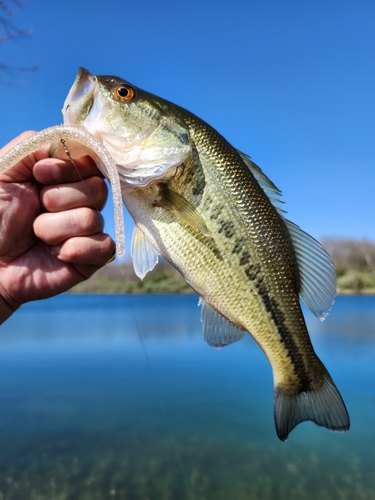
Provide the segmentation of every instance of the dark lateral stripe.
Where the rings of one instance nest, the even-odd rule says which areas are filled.
[[[300,384],[300,391],[308,390],[310,386],[311,378],[307,372],[302,353],[299,350],[294,340],[293,336],[286,326],[285,321],[285,317],[283,313],[279,308],[277,302],[271,297],[269,295],[266,288],[262,282],[262,280],[255,282],[266,310],[271,314],[271,317],[275,324],[279,333],[281,341],[292,363],[295,374],[298,376]]]
[[[236,231],[235,226],[231,221],[223,220],[219,220],[218,222],[219,226],[218,231],[219,234],[223,234],[227,239],[230,239],[234,236]]]
[[[243,268],[245,273],[248,278],[256,287],[267,312],[269,312],[273,321],[277,328],[282,343],[292,363],[295,374],[298,376],[301,390],[307,390],[310,385],[311,379],[307,371],[303,356],[299,350],[290,331],[287,328],[284,314],[280,309],[276,301],[270,296],[264,283],[261,266],[258,264],[250,264],[247,258],[248,256],[247,251],[243,249],[242,253],[238,252],[239,263]]]

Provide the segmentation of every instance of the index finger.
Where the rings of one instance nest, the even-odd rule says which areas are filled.
[[[26,156],[21,160],[16,163],[10,168],[1,174],[1,180],[4,182],[23,182],[32,180],[32,171],[34,164],[40,160],[49,156],[49,149],[47,145]],[[15,138],[3,147],[0,151],[0,157],[6,154],[6,153],[26,139],[38,133],[34,131],[26,131]]]
[[[0,149],[0,157],[2,156],[19,143],[23,141],[23,140],[36,134],[38,132],[34,131],[30,130],[31,131],[25,131],[23,132],[18,136],[13,139],[8,143]]]

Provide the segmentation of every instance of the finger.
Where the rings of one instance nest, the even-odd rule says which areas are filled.
[[[34,224],[34,232],[39,239],[50,245],[57,245],[71,237],[84,236],[90,236],[102,231],[104,224],[103,218],[99,212],[94,209],[86,207],[82,207],[62,212],[52,213],[44,213],[35,219]]]
[[[84,179],[83,181],[66,184],[46,186],[42,189],[40,197],[42,204],[47,211],[52,212],[57,212],[87,206],[101,211],[104,207],[107,199],[108,191],[107,187],[103,179],[96,176]]]
[[[108,234],[100,233],[90,237],[77,237],[71,238],[59,245],[51,247],[51,253],[56,256],[62,261],[78,266],[86,266],[99,268],[105,265],[113,255],[115,251],[115,244]]]
[[[32,172],[34,166],[38,161],[48,157],[49,153],[49,146],[45,146],[28,155],[8,170],[1,175],[1,180],[4,182],[25,182],[33,179]],[[0,156],[2,156],[15,146],[24,140],[36,134],[36,131],[26,131],[21,134],[10,142],[0,150]]]
[[[36,134],[38,132],[34,131],[29,130],[31,131],[26,131],[20,134],[20,135],[13,139],[1,149],[0,150],[0,156],[2,156],[11,149],[19,143],[23,141],[23,140]]]
[[[74,164],[69,160],[64,160],[52,158],[46,158],[35,164],[33,171],[34,176],[41,184],[52,184],[76,182],[89,177],[94,176],[104,177],[103,176],[91,157],[87,156],[79,159],[74,159]]]

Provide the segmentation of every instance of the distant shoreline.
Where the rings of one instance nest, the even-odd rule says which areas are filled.
[[[362,296],[360,295],[369,296],[374,295],[375,297],[375,290],[373,289],[369,289],[371,290],[364,290],[358,291],[352,290],[354,291],[348,290],[338,290],[337,292],[337,296],[342,296],[349,295],[347,296],[353,295]]]
[[[160,295],[198,295],[193,289],[181,292],[168,291],[146,292],[141,290],[135,292],[123,291],[125,292],[117,291],[104,291],[100,290],[92,291],[81,291],[72,289],[66,293],[74,295],[153,295],[151,294]],[[338,291],[336,296],[375,296],[375,290],[371,289],[372,290],[365,290],[360,292],[356,291],[342,290]]]
[[[99,293],[110,294],[142,294],[160,293],[182,294],[195,293],[185,281],[178,271],[166,262],[162,261],[142,280],[137,277],[134,271],[132,261],[120,263],[116,262],[103,267],[89,279],[79,284],[71,290],[71,293],[86,293],[95,294]],[[337,295],[375,295],[375,243],[366,240],[336,239],[331,239],[322,240],[323,246],[331,256],[335,265],[337,273]]]

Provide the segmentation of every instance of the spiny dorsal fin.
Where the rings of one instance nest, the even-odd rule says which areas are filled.
[[[265,192],[283,219],[290,234],[295,251],[298,264],[301,282],[300,296],[312,313],[322,321],[326,316],[333,305],[336,294],[336,274],[334,265],[330,257],[319,242],[284,217],[285,211],[280,208],[280,204],[284,203],[279,199],[281,192],[275,185],[250,158],[239,150],[238,152],[244,162],[253,174],[259,184]]]
[[[208,237],[209,231],[202,217],[199,213],[184,197],[172,190],[167,187],[163,187],[163,197],[162,204],[163,208],[169,209],[174,212],[174,214],[184,222],[189,225],[196,228]]]
[[[265,192],[269,198],[272,203],[281,215],[286,212],[281,209],[280,205],[284,203],[280,198],[282,193],[277,187],[263,172],[250,158],[250,157],[241,151],[237,150],[238,153],[245,164],[249,169],[252,173],[259,184]]]
[[[153,269],[158,262],[158,256],[152,248],[149,243],[143,232],[136,225],[133,231],[131,247],[131,254],[133,262],[134,271],[139,278],[143,280],[147,273]]]
[[[239,328],[232,323],[205,302],[206,301],[200,297],[198,305],[202,306],[200,319],[202,323],[203,338],[209,345],[216,348],[220,348],[239,340],[244,336],[244,331]]]

